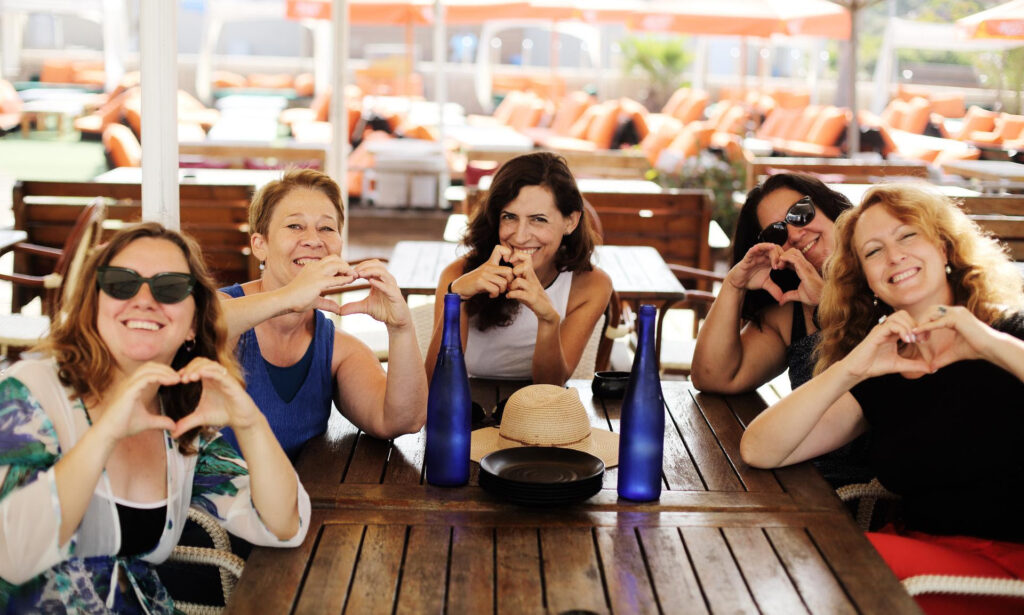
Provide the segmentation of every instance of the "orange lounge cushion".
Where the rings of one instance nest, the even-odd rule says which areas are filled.
[[[298,97],[310,97],[314,95],[315,91],[315,81],[313,73],[301,73],[296,75],[293,82],[293,87]]]
[[[259,73],[253,73],[248,76],[246,80],[246,85],[251,88],[270,89],[288,89],[292,88],[294,82],[293,78],[290,74],[282,73],[271,74]]]
[[[849,124],[849,110],[832,107],[826,107],[818,116],[804,138],[798,140],[821,146],[830,146],[835,144]]]
[[[690,91],[690,95],[683,101],[672,115],[684,123],[700,120],[703,116],[706,107],[710,98],[706,92],[700,90]]]
[[[244,88],[246,85],[246,79],[243,75],[228,71],[218,70],[212,72],[211,79],[211,83],[213,87],[217,89],[228,88]]]
[[[112,164],[116,167],[136,167],[141,165],[141,146],[131,129],[121,124],[110,124],[104,130],[102,136],[102,142],[110,157]]]
[[[648,135],[641,141],[640,147],[645,156],[652,165],[655,165],[662,151],[667,148],[683,129],[683,124],[677,119],[673,117],[669,117],[659,122],[655,130],[650,131]]]
[[[927,99],[920,97],[916,97],[905,103],[906,109],[901,122],[897,124],[890,124],[894,127],[909,132],[920,134],[924,133],[930,119],[931,109],[931,104]]]
[[[977,106],[971,106],[968,110],[965,116],[962,124],[960,133],[955,137],[960,140],[968,140],[970,135],[975,132],[990,132],[995,130],[995,121],[1000,115],[998,112],[988,111]]]
[[[583,91],[575,91],[562,98],[551,121],[550,128],[554,135],[569,136],[569,132],[573,125],[585,111],[595,103],[593,97]]]
[[[588,125],[585,139],[593,143],[596,149],[609,149],[616,130],[618,128],[620,105],[614,101],[608,101],[597,106],[598,110]]]

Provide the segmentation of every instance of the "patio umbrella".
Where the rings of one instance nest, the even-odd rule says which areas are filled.
[[[850,13],[841,6],[825,0],[656,0],[637,4],[632,18],[627,24],[633,30],[682,32],[696,34],[768,37],[774,34],[816,36],[845,39],[850,37]]]
[[[1012,0],[1006,3],[961,19],[957,21],[957,27],[968,38],[1024,39],[1024,0]]]

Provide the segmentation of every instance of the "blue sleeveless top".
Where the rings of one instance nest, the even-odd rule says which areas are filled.
[[[314,310],[313,358],[304,382],[290,401],[286,402],[280,396],[271,381],[266,362],[261,353],[254,328],[241,335],[235,351],[245,373],[246,390],[266,417],[273,432],[284,450],[293,462],[307,441],[325,432],[332,406],[334,388],[331,370],[334,338],[334,324],[320,311]],[[220,290],[234,298],[245,296],[241,285],[237,284]],[[221,433],[237,450],[238,444],[231,428],[224,428]]]

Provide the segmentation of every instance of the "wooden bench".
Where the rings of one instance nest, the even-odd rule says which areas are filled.
[[[218,185],[182,184],[179,191],[181,228],[197,240],[202,248],[206,263],[219,286],[258,278],[258,263],[251,255],[248,224],[248,206],[253,192],[250,185]],[[29,242],[50,246],[61,246],[80,212],[90,198],[103,197],[107,202],[107,236],[122,223],[139,221],[141,217],[141,186],[137,183],[110,183],[43,181],[22,181],[15,184],[13,191],[13,205],[16,228],[27,232]],[[31,273],[45,272],[46,266],[53,263],[32,262],[32,257],[24,256],[18,264],[19,270]],[[12,298],[13,309],[18,309],[33,297]]]
[[[638,151],[620,150],[577,151],[565,150],[550,150],[564,158],[575,177],[625,178],[644,179],[651,166],[646,157]],[[530,152],[474,149],[470,149],[465,152],[467,165],[479,161],[492,161],[501,164],[515,157]]]
[[[984,229],[989,231],[1009,246],[1012,257],[1015,261],[1024,261],[1024,195],[982,195],[974,197],[966,197],[962,198],[964,206],[970,217]]]
[[[928,166],[921,162],[872,161],[846,159],[785,157],[747,157],[747,186],[748,191],[759,183],[762,177],[769,175],[772,171],[779,171],[817,175],[843,175],[842,183],[875,183],[879,177],[913,177],[928,178]]]

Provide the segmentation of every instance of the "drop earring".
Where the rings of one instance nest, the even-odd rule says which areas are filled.
[[[261,271],[265,270],[265,263],[264,261],[260,261],[258,268]]]
[[[947,276],[951,274],[952,273],[952,269],[950,265],[947,263],[945,267],[945,272]]]
[[[186,354],[192,354],[195,349],[196,343],[194,338],[190,339],[187,339],[183,344],[182,348]]]
[[[878,306],[878,299],[876,295],[873,295],[872,302],[873,306],[876,307]]]

